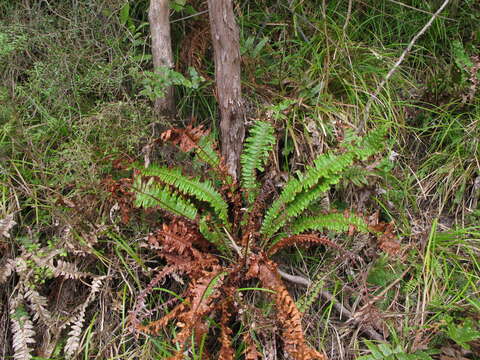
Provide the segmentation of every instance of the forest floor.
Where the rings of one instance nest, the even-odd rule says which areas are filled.
[[[251,139],[264,130],[265,167],[262,153],[245,154],[243,182],[235,189],[214,160],[218,130],[211,43],[205,1],[172,1],[172,23],[176,68],[162,80],[152,72],[146,1],[0,1],[0,359],[164,359],[183,352],[186,359],[208,359],[232,349],[231,359],[308,359],[320,353],[332,360],[361,359],[480,359],[480,98],[478,89],[480,62],[480,4],[473,0],[451,1],[417,41],[398,67],[397,60],[443,2],[414,0],[312,1],[244,1],[236,3],[241,42],[243,94],[247,111],[247,137]],[[154,116],[151,101],[170,84],[175,84],[178,119],[169,121]],[[151,184],[161,177],[167,190],[162,200],[176,216],[160,210],[158,204],[140,195],[156,190]],[[297,184],[304,205],[292,211],[281,197]],[[320,158],[328,163],[311,187],[303,185],[313,178]],[[258,248],[246,241],[235,243],[236,235],[246,233],[259,242]],[[305,332],[305,354],[295,357],[295,345],[302,343]],[[192,242],[179,249],[175,237]],[[201,244],[205,236],[216,248]],[[183,202],[181,195],[190,194],[194,199]],[[197,302],[197,312],[185,311]],[[299,236],[308,227],[308,239]],[[174,322],[164,319],[170,310]],[[165,326],[153,326],[161,318]],[[300,246],[310,241],[318,246]]]

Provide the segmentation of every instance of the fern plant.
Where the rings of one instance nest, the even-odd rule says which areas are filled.
[[[194,128],[168,130],[164,139],[169,139],[186,151],[194,151],[197,159],[212,168],[200,177],[186,176],[181,169],[154,166],[136,169],[132,184],[136,206],[146,208],[160,208],[172,214],[171,221],[151,236],[149,242],[168,263],[155,277],[139,298],[131,320],[138,330],[154,335],[173,318],[184,325],[175,340],[182,348],[193,331],[195,322],[203,323],[209,313],[221,309],[221,359],[232,359],[230,331],[226,324],[232,316],[231,309],[240,306],[238,301],[234,301],[236,291],[245,280],[257,278],[263,287],[274,292],[273,297],[283,329],[285,350],[295,359],[327,359],[306,345],[300,321],[301,315],[280,279],[275,264],[268,258],[281,249],[295,244],[302,245],[322,244],[339,247],[328,239],[315,233],[322,230],[347,231],[353,227],[360,231],[368,231],[367,226],[362,218],[353,214],[312,212],[312,206],[330,190],[356,162],[365,160],[382,149],[384,131],[375,131],[362,138],[349,134],[338,153],[328,153],[318,156],[304,172],[291,176],[276,199],[271,199],[276,190],[270,180],[259,181],[259,176],[265,169],[275,144],[274,128],[269,122],[257,121],[250,130],[250,136],[246,139],[241,159],[241,176],[239,184],[232,182],[220,160],[211,137]],[[137,317],[145,304],[145,297],[161,279],[174,272],[187,274],[190,278],[190,284],[183,297],[187,300],[175,307],[164,318],[144,326]],[[222,255],[217,256],[205,247],[205,239]],[[178,352],[172,359],[181,358]]]

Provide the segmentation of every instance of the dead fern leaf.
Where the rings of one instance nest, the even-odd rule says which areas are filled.
[[[34,336],[36,335],[33,327],[33,323],[30,318],[28,313],[25,309],[23,291],[20,291],[16,297],[10,300],[10,320],[12,325],[11,329],[13,337],[14,359],[17,360],[29,360],[33,357],[30,353],[34,350],[30,346],[30,344],[35,344]]]
[[[175,355],[166,359],[167,360],[182,360],[184,357],[184,355],[182,351],[178,351],[174,354]]]
[[[326,357],[309,347],[306,342],[301,324],[301,314],[299,311],[280,278],[275,263],[269,260],[263,255],[255,255],[251,257],[251,266],[246,276],[258,278],[261,282],[262,286],[275,292],[273,295],[277,311],[279,321],[282,327],[282,336],[284,344],[284,350],[296,360],[326,360]]]
[[[72,319],[73,323],[71,327],[71,331],[68,333],[68,337],[64,348],[64,352],[67,358],[71,358],[76,352],[80,345],[80,339],[82,331],[85,314],[85,308],[80,313]]]
[[[228,326],[228,322],[231,316],[229,312],[229,305],[230,301],[227,300],[222,303],[221,308],[221,313],[222,311],[220,322],[221,333],[220,336],[221,349],[220,350],[218,360],[234,360],[235,356],[235,353],[232,347],[232,341],[231,337],[232,331]]]
[[[179,343],[183,348],[183,346],[192,333],[193,329],[198,322],[201,322],[203,317],[213,311],[215,304],[214,300],[220,296],[220,293],[217,289],[222,283],[220,276],[222,276],[222,268],[218,266],[211,271],[203,271],[201,276],[197,279],[192,281],[190,286],[188,299],[187,301],[190,306],[189,310],[179,315],[177,325],[183,329],[177,334],[173,342]]]
[[[335,249],[345,251],[342,247],[325,237],[320,237],[316,235],[312,234],[303,234],[299,235],[296,235],[284,238],[279,241],[274,245],[270,249],[268,253],[269,257],[273,255],[281,249],[289,246],[298,245],[304,246],[307,245],[319,245],[319,244],[328,246]]]
[[[205,130],[202,125],[195,127],[191,124],[184,128],[173,128],[166,131],[161,134],[161,139],[164,141],[169,141],[175,145],[179,146],[183,152],[188,152],[197,147],[200,139],[208,134],[210,130]]]
[[[41,295],[34,289],[30,289],[25,293],[25,297],[30,303],[30,308],[33,314],[33,320],[36,321],[41,320],[44,324],[48,324],[52,320],[52,316],[50,312],[47,308],[48,302],[47,298]]]
[[[182,266],[179,265],[165,266],[161,271],[157,273],[147,286],[139,295],[136,300],[136,304],[134,310],[130,313],[129,318],[130,323],[136,329],[146,333],[158,333],[159,329],[163,327],[162,323],[157,323],[151,327],[155,330],[152,330],[148,327],[142,327],[140,324],[141,318],[139,318],[140,311],[145,308],[145,302],[148,295],[153,291],[154,287],[168,275],[182,270]]]
[[[243,339],[245,344],[245,350],[244,354],[245,356],[245,360],[257,360],[261,358],[261,354],[258,351],[250,332],[248,331],[249,330],[245,331],[243,335]]]
[[[8,279],[12,274],[15,270],[15,261],[12,259],[8,259],[4,265],[4,266],[0,268],[0,284],[2,284],[6,283]]]
[[[89,304],[95,299],[96,295],[100,289],[105,276],[99,276],[94,278],[90,287],[90,292],[86,300],[80,307],[78,312],[68,323],[72,324],[70,332],[68,333],[68,337],[64,348],[64,352],[67,358],[71,358],[75,354],[78,349],[80,345],[81,337],[85,315],[86,310]]]
[[[179,316],[182,312],[186,311],[187,307],[185,303],[181,303],[175,307],[166,315],[160,319],[152,322],[146,325],[141,325],[139,324],[135,326],[137,330],[143,333],[154,336],[158,335],[163,328],[171,321]]]
[[[0,237],[10,238],[10,231],[16,224],[16,223],[13,219],[13,214],[9,214],[11,215],[7,215],[4,219],[0,220]]]
[[[57,260],[57,265],[52,269],[56,277],[63,276],[68,279],[79,279],[91,276],[90,274],[85,273],[81,272],[77,269],[76,265],[62,260]]]

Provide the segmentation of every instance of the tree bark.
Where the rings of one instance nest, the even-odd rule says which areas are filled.
[[[234,17],[232,0],[208,0],[208,5],[212,38],[214,53],[216,84],[216,93],[220,111],[221,152],[230,175],[237,181],[240,169],[240,158],[245,132],[245,113],[241,91],[240,63],[239,30]]]
[[[152,42],[152,53],[154,68],[157,72],[159,68],[165,67],[169,69],[172,69],[174,65],[171,41],[169,14],[170,9],[169,6],[170,0],[151,0],[149,10],[149,19]],[[173,117],[176,111],[173,86],[168,86],[164,97],[156,99],[154,107],[156,114],[165,116]]]

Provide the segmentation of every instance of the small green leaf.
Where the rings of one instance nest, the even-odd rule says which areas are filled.
[[[365,343],[368,348],[372,353],[374,359],[380,360],[383,359],[383,355],[379,349],[378,345],[375,344],[375,343],[366,340]]]
[[[121,24],[122,25],[126,25],[128,21],[130,16],[129,17],[130,7],[129,2],[126,2],[122,7],[120,10],[119,16],[119,20]]]
[[[186,0],[175,0],[170,3],[171,10],[172,8],[175,11],[182,11],[184,9],[186,2]]]
[[[470,345],[467,343],[475,340],[480,338],[480,331],[474,328],[473,319],[466,319],[463,324],[457,325],[452,322],[448,323],[447,333],[449,337],[466,350],[470,350]]]
[[[466,70],[472,67],[473,63],[468,55],[465,50],[463,45],[460,41],[456,40],[452,42],[452,51],[455,63],[461,70]]]
[[[267,37],[263,37],[255,47],[253,50],[252,55],[253,57],[257,57],[262,49],[263,49],[269,40]]]
[[[213,277],[209,283],[202,296],[202,300],[204,300],[208,298],[213,292],[217,283],[222,280],[223,277],[229,273],[226,271],[222,271]]]

